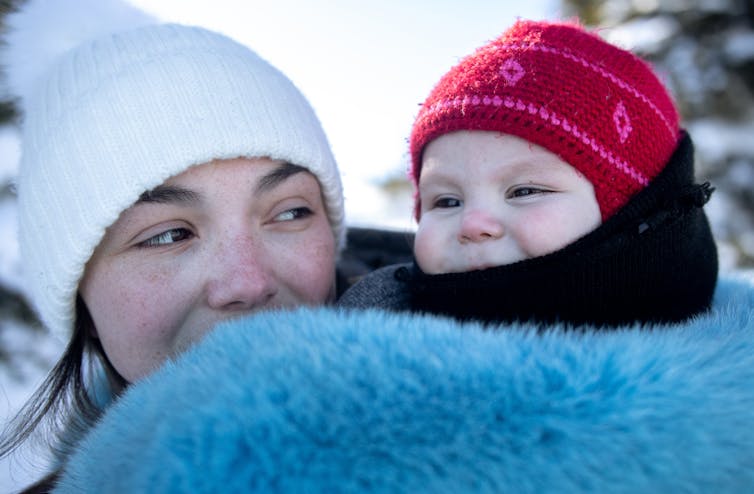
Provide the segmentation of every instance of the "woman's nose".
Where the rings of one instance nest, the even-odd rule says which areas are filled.
[[[220,310],[248,310],[265,307],[273,300],[277,292],[273,266],[270,262],[270,258],[265,249],[248,236],[240,236],[222,243],[211,253],[210,272],[207,288],[207,299],[210,307]]]
[[[501,238],[504,234],[504,227],[502,221],[493,215],[483,211],[477,210],[471,210],[464,213],[458,238],[461,243],[474,243],[497,239]]]

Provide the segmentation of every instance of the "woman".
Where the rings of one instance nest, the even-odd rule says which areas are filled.
[[[222,35],[200,28],[158,23],[123,3],[86,1],[80,3],[34,0],[9,17],[2,63],[23,112],[22,158],[18,184],[21,251],[32,301],[45,326],[69,343],[64,354],[3,438],[0,452],[7,455],[43,424],[50,425],[59,464],[114,397],[199,340],[217,322],[266,309],[328,303],[334,295],[335,259],[343,238],[342,191],[338,171],[321,125],[305,98],[284,75],[247,48]],[[48,490],[56,478],[55,471],[28,492]]]

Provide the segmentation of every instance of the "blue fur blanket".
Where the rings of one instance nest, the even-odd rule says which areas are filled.
[[[348,493],[483,492],[737,493],[754,491],[754,288],[726,280],[719,285],[712,313],[682,325],[597,332],[565,332],[557,328],[540,333],[524,325],[493,330],[426,316],[394,315],[379,312],[345,313],[329,308],[263,314],[220,326],[204,342],[129,391],[84,440],[70,461],[58,492],[191,493],[244,492]]]

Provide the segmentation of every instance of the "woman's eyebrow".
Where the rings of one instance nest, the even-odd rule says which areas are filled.
[[[201,202],[201,194],[195,191],[181,187],[169,185],[160,185],[141,194],[141,195],[136,203],[181,204]]]
[[[274,188],[287,179],[292,176],[302,172],[308,172],[307,168],[286,162],[285,162],[269,173],[260,178],[255,188],[255,193],[264,193]]]
[[[200,193],[192,190],[177,186],[171,185],[160,185],[141,194],[136,203],[183,204],[201,202],[202,198]],[[303,172],[308,172],[308,169],[300,166],[285,162],[269,173],[260,178],[255,188],[255,193],[263,193],[272,189],[293,175]]]

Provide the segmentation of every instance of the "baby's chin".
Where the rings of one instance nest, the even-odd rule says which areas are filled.
[[[438,267],[427,269],[419,263],[420,268],[427,274],[443,274],[460,273],[476,271],[480,271],[515,263],[527,258],[522,256],[514,258],[493,260],[475,261],[460,263],[448,263],[445,265]]]

